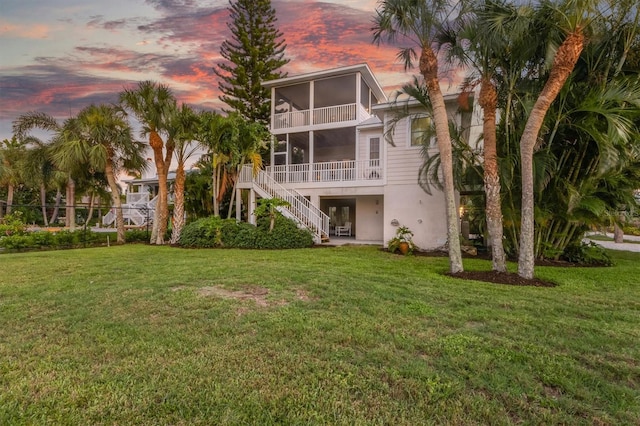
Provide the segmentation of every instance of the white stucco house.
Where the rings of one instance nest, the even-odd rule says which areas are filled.
[[[318,242],[334,236],[350,236],[358,240],[386,242],[394,236],[398,226],[408,226],[414,233],[414,241],[422,250],[442,247],[447,241],[443,192],[436,191],[429,195],[418,186],[418,171],[423,161],[419,139],[429,119],[425,113],[416,108],[416,115],[398,122],[393,133],[393,145],[385,141],[385,133],[395,115],[393,107],[366,63],[273,80],[263,83],[271,92],[271,165],[254,176],[248,167],[242,171],[236,195],[236,209],[239,220],[243,202],[242,191],[249,191],[245,196],[249,220],[254,221],[253,211],[258,197],[279,197],[291,203],[283,212],[311,230]],[[481,131],[480,115],[475,111],[459,112],[457,96],[444,97],[450,117],[465,129],[467,141],[476,141]],[[437,152],[434,141],[432,149]]]

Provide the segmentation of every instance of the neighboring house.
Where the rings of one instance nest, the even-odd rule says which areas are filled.
[[[360,64],[274,80],[263,83],[271,92],[271,132],[273,136],[270,166],[253,177],[248,167],[242,171],[236,195],[236,208],[238,221],[241,213],[242,191],[248,191],[248,221],[255,222],[253,214],[257,197],[280,197],[291,203],[283,212],[314,232],[317,243],[335,235],[353,236],[357,240],[385,242],[393,237],[398,226],[405,225],[413,231],[415,244],[422,249],[431,249],[443,246],[447,240],[444,196],[442,192],[425,193],[418,184],[418,171],[423,161],[419,139],[429,122],[427,115],[416,107],[416,115],[398,122],[393,135],[393,145],[385,140],[385,130],[396,113],[367,64]],[[445,98],[450,117],[466,130],[467,140],[476,140],[482,126],[477,115],[471,112],[458,113],[457,95]],[[437,153],[435,141],[432,150]]]

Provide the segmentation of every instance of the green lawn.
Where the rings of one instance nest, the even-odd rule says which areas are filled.
[[[556,288],[515,287],[452,279],[442,275],[447,269],[447,259],[395,256],[367,246],[278,251],[194,250],[134,245],[105,248],[0,255],[0,425],[199,424],[493,424],[639,424],[640,414],[640,254],[612,253],[617,265],[612,268],[537,268],[536,276],[560,284]],[[489,269],[488,261],[465,260],[465,268]]]

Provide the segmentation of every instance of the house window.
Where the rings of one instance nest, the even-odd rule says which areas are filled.
[[[379,136],[374,138],[370,138],[369,141],[369,159],[372,160],[379,160],[380,158],[380,140]]]
[[[411,125],[410,146],[422,146],[426,138],[432,135],[431,127],[432,123],[430,117],[420,116],[422,117],[416,117],[411,120]]]

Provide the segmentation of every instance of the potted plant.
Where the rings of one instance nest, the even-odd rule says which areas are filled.
[[[388,241],[388,251],[393,252],[400,251],[403,255],[412,254],[416,247],[412,240],[413,233],[408,227],[404,226],[400,226],[396,231],[395,237]]]

